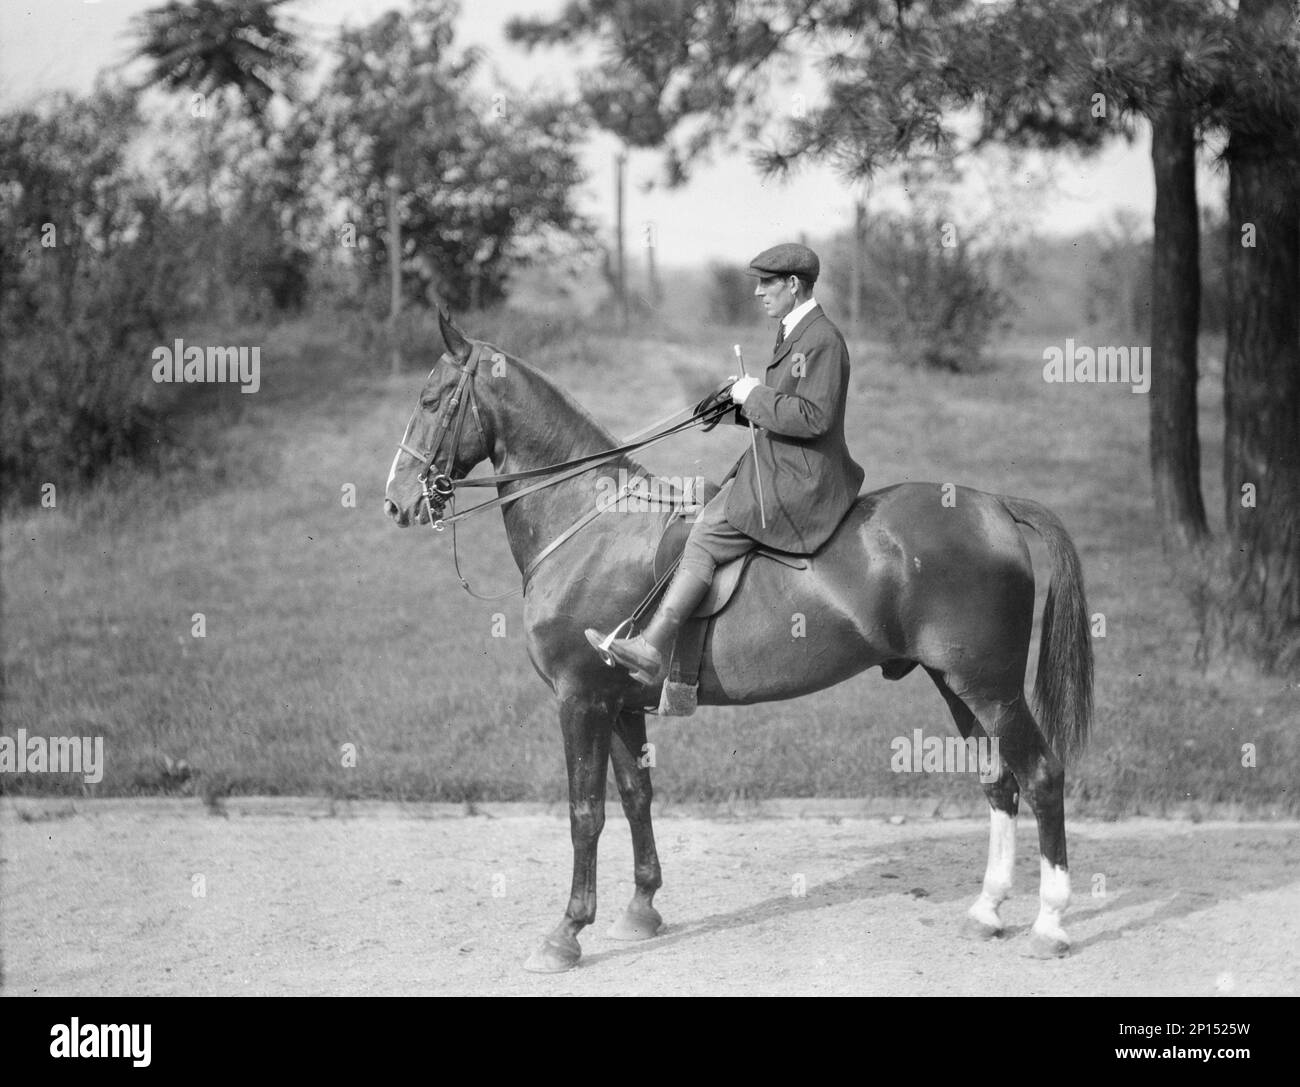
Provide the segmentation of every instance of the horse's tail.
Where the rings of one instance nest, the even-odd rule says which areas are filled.
[[[1039,720],[1054,751],[1063,760],[1082,751],[1089,735],[1093,705],[1093,655],[1081,565],[1074,544],[1060,519],[1042,504],[1029,500],[999,495],[999,500],[1015,522],[1032,528],[1046,544],[1053,566],[1044,609],[1034,696]]]

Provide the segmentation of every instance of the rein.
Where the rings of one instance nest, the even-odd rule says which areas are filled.
[[[595,505],[530,561],[523,573],[524,585],[498,594],[484,595],[474,591],[460,570],[455,525],[474,514],[503,506],[582,474],[601,464],[657,443],[731,410],[729,404],[708,402],[703,407],[679,409],[633,435],[628,441],[615,447],[548,466],[497,475],[455,479],[449,474],[454,468],[465,417],[460,405],[467,401],[485,447],[488,445],[472,383],[485,345],[476,342],[463,368],[453,393],[439,415],[429,452],[407,443],[415,413],[398,448],[414,458],[421,466],[419,480],[433,530],[439,533],[452,526],[453,564],[459,582],[471,596],[484,601],[499,601],[522,591],[536,568],[561,545],[628,493],[641,480],[647,478],[639,472],[632,475],[611,503]],[[459,512],[455,511],[455,491],[460,486],[496,486],[531,479],[538,481]],[[448,472],[438,468],[436,460],[449,426],[453,427],[451,446],[446,461]],[[453,513],[445,518],[442,513],[450,504]],[[686,413],[684,420],[671,422]]]

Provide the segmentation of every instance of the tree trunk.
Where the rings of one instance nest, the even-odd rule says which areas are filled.
[[[1191,113],[1174,107],[1153,119],[1152,152],[1156,193],[1152,279],[1151,342],[1151,382],[1149,394],[1150,456],[1155,503],[1165,543],[1185,547],[1197,543],[1209,533],[1201,491],[1196,384],[1198,372],[1197,342],[1200,303],[1199,222],[1195,182],[1195,132]]]
[[[855,335],[860,335],[862,330],[862,304],[865,255],[866,244],[865,205],[864,200],[860,198],[854,201],[854,219],[852,243],[852,257],[850,267],[849,310],[849,323]]]
[[[402,363],[399,334],[399,322],[402,302],[401,269],[401,237],[399,199],[399,182],[396,175],[389,174],[386,182],[387,196],[388,240],[390,275],[390,310],[389,319],[391,372],[395,376],[401,373]]]
[[[1266,129],[1262,116],[1257,128],[1232,130],[1227,155],[1230,168],[1228,207],[1230,242],[1226,268],[1228,308],[1225,366],[1225,423],[1224,468],[1225,506],[1238,608],[1257,616],[1261,642],[1256,653],[1264,667],[1287,666],[1286,652],[1295,653],[1300,635],[1300,185],[1296,178],[1296,148]],[[1256,18],[1269,7],[1286,9],[1274,0],[1242,0],[1239,18]]]

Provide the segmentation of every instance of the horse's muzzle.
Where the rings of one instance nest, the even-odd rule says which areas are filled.
[[[384,506],[385,511],[392,520],[400,527],[409,527],[411,522],[409,514],[398,507],[398,506],[392,499],[385,499]]]

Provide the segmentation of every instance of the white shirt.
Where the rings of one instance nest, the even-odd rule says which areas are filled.
[[[800,320],[817,305],[815,298],[810,296],[807,301],[797,306],[781,319],[783,328],[783,339],[788,338]]]
[[[783,331],[782,341],[788,338],[799,321],[817,305],[815,298],[811,297],[805,302],[794,308],[791,312],[781,319]],[[738,398],[733,391],[732,397],[735,402],[742,406],[754,387],[764,384],[759,378],[751,377],[741,378],[735,387],[741,389],[741,394]]]

